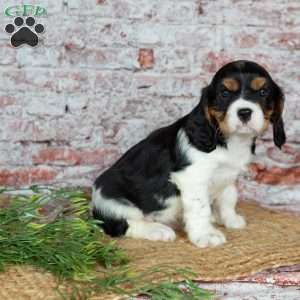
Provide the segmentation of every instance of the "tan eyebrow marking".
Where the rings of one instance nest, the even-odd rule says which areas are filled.
[[[265,84],[266,82],[266,78],[262,77],[258,77],[254,78],[251,82],[251,87],[252,89],[257,91],[258,90],[262,88]]]
[[[230,78],[225,78],[223,81],[223,85],[230,91],[236,92],[239,88],[239,83],[236,79]]]

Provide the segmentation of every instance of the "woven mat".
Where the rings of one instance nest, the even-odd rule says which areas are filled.
[[[180,268],[190,267],[197,275],[195,280],[208,281],[227,281],[251,275],[260,271],[281,266],[300,264],[300,218],[284,213],[279,213],[262,208],[255,204],[241,203],[239,209],[240,213],[246,217],[249,226],[242,230],[226,230],[222,228],[226,234],[228,242],[222,246],[214,248],[200,249],[193,246],[180,234],[175,242],[152,242],[144,240],[120,239],[117,243],[126,250],[131,261],[130,266],[137,272],[148,270],[158,265],[166,265]],[[55,289],[55,281],[50,274],[39,272],[27,267],[14,267],[0,274],[1,287],[0,292],[0,299],[11,300],[37,300],[42,299],[53,300],[60,299]],[[102,300],[118,298],[111,295],[101,295],[92,298]],[[181,280],[180,276],[176,276],[175,280]]]
[[[242,215],[246,216],[247,224],[247,228],[240,230],[229,230],[221,229],[226,235],[227,243],[221,246],[213,248],[200,249],[195,247],[186,240],[185,236],[180,235],[177,239],[175,243],[155,242],[140,240],[122,239],[118,244],[126,250],[132,261],[135,270],[144,270],[158,264],[158,263],[180,267],[189,267],[197,273],[197,280],[206,281],[221,281],[237,279],[244,276],[248,276],[263,270],[280,266],[300,263],[300,218],[288,214],[275,212],[261,207],[252,203],[242,203],[238,210]]]
[[[0,300],[66,300],[72,299],[81,300],[81,298],[72,298],[68,296],[72,294],[72,286],[65,282],[59,284],[57,279],[49,272],[38,270],[30,266],[13,266],[4,272],[0,272]],[[110,293],[104,295],[102,294],[92,296],[89,300],[118,300],[122,297]]]

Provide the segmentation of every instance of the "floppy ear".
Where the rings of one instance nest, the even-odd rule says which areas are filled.
[[[284,127],[284,123],[282,118],[282,114],[284,103],[284,97],[283,93],[279,87],[275,83],[275,94],[273,112],[271,116],[271,121],[273,125],[273,137],[274,143],[277,147],[281,149],[282,145],[286,142],[286,137]]]
[[[221,134],[216,125],[209,120],[206,112],[208,103],[208,86],[202,90],[202,94],[200,102],[192,112],[188,115],[186,124],[185,125],[185,132],[189,138],[190,142],[198,149],[204,152],[208,153],[212,151],[216,148],[217,144],[224,145],[226,144]]]

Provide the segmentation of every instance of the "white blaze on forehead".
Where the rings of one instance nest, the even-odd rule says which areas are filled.
[[[261,132],[264,126],[264,114],[261,108],[258,104],[242,99],[238,99],[231,104],[228,109],[226,119],[227,117],[227,123],[230,133],[237,132],[245,133],[249,130],[249,133],[257,134]],[[238,111],[241,109],[251,109],[252,111],[251,117],[249,121],[245,124],[240,120],[238,116]]]

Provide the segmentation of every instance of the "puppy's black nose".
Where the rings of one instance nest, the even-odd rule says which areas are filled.
[[[245,123],[249,121],[251,117],[252,111],[251,109],[247,108],[241,108],[243,109],[239,109],[237,113],[240,120]]]

